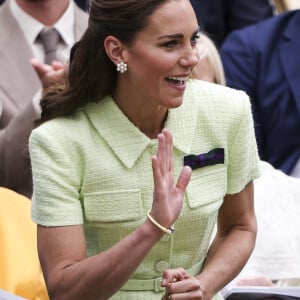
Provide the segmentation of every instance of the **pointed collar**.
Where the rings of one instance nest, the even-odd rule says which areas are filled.
[[[90,104],[84,108],[92,124],[110,147],[115,154],[127,168],[132,168],[136,161],[147,147],[149,145],[153,145],[153,141],[141,132],[123,113],[116,104],[112,98],[109,96],[99,102]],[[174,148],[176,148],[185,154],[189,153],[192,145],[197,115],[197,109],[193,106],[186,95],[191,93],[185,93],[183,104],[177,108],[169,110],[168,117],[165,126],[167,128],[172,132],[174,143]]]
[[[12,0],[10,3],[10,8],[13,14],[24,34],[29,44],[29,45],[33,45],[38,35],[43,28],[45,28],[45,25],[38,21],[30,15],[24,11],[19,6],[16,2],[16,0]],[[68,7],[60,18],[52,27],[56,28],[66,45],[72,45],[74,42],[74,5],[73,1],[69,1]]]
[[[19,6],[16,2],[16,0],[13,0],[9,2],[11,11],[15,19],[19,25],[30,47],[33,45],[39,32],[44,28],[44,25],[40,22],[27,13],[22,9]]]

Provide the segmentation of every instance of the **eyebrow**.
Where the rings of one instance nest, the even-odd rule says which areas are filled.
[[[176,33],[178,34],[165,35],[161,36],[158,38],[159,40],[164,39],[176,39],[183,38],[183,34],[182,34]],[[198,27],[197,30],[194,31],[192,35],[193,36],[199,33],[200,33],[200,27]]]

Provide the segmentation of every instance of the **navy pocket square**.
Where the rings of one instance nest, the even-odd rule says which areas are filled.
[[[184,156],[184,166],[190,166],[192,170],[210,165],[221,164],[225,163],[224,162],[224,148],[217,148],[205,153],[204,153],[197,155],[192,154],[190,155]]]

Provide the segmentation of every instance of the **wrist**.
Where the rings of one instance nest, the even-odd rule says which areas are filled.
[[[152,217],[151,212],[152,211],[148,211],[147,216],[148,220],[157,228],[163,232],[165,234],[171,234],[176,230],[172,227],[174,226],[171,226],[168,228],[165,227],[159,223]]]
[[[197,280],[198,279],[201,290],[203,295],[203,299],[212,299],[217,293],[217,291],[214,291],[210,288],[208,287],[212,287],[212,284],[208,284],[208,283],[205,278],[206,277],[201,276],[202,274],[201,272],[200,275],[196,276]]]
[[[149,239],[160,240],[164,235],[164,233],[158,228],[151,223],[151,221],[147,218],[143,224],[142,227],[144,237],[145,236]]]

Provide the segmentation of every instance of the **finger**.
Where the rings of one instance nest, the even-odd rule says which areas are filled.
[[[163,129],[163,134],[165,135],[166,143],[166,150],[167,154],[166,161],[167,171],[172,172],[173,172],[173,138],[171,133],[167,128]]]
[[[53,61],[51,65],[54,70],[66,69],[65,68],[65,64],[64,64],[61,62],[54,60],[56,61]]]
[[[154,186],[157,188],[159,188],[162,181],[162,177],[161,173],[157,156],[153,155],[151,158],[152,166],[153,178],[154,182]],[[156,200],[156,197],[155,198]]]
[[[36,72],[40,79],[42,79],[48,72],[52,70],[52,67],[48,65],[43,63],[39,60],[35,58],[32,58],[30,62],[32,66]]]
[[[181,172],[177,182],[176,187],[181,193],[184,193],[188,184],[190,181],[192,173],[192,169],[188,166],[185,166]]]
[[[196,291],[191,291],[179,293],[171,294],[173,293],[167,294],[169,295],[168,298],[170,300],[178,300],[195,299],[204,299],[203,297],[203,293],[200,291],[198,291],[194,290]]]
[[[161,286],[167,287],[166,286],[170,283],[174,283],[172,282],[180,281],[189,277],[189,274],[182,268],[178,268],[174,269],[168,269],[163,272],[162,281]]]
[[[166,173],[166,150],[167,152],[166,145],[166,140],[164,134],[160,133],[158,136],[158,147],[157,156],[160,169],[162,175],[163,177]]]
[[[64,77],[65,71],[64,73],[64,69],[60,69],[58,70],[52,70],[47,73],[44,78],[44,80],[48,81],[49,82],[57,82],[61,81]]]
[[[192,276],[187,276],[187,277],[181,280],[179,280],[175,282],[169,283],[166,288],[166,291],[171,294],[181,294],[186,293],[188,292],[191,296],[190,292],[202,293],[202,290],[200,285],[199,280]],[[201,298],[196,298],[199,299]]]

